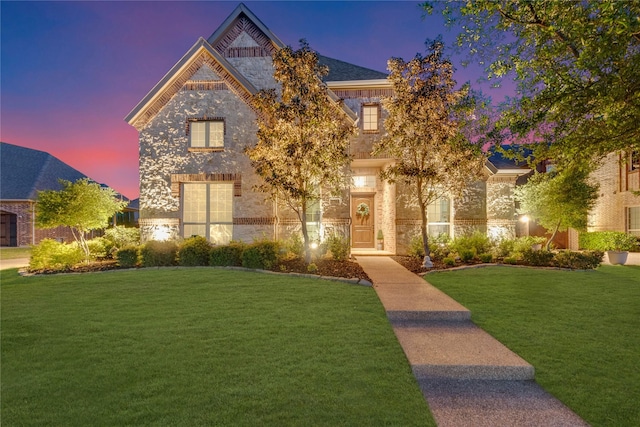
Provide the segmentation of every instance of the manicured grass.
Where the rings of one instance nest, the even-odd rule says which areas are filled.
[[[426,276],[427,281],[445,292],[472,311],[472,320],[535,367],[537,382],[594,426],[639,426],[640,420],[640,266],[603,266],[595,271],[557,271],[500,267],[482,268],[432,274]]]
[[[19,277],[15,270],[1,271],[2,335],[2,425],[179,425],[271,426],[304,425],[322,426],[371,425],[435,425],[413,375],[373,289],[336,282],[215,269],[199,268],[191,269],[151,269],[75,275]]]
[[[4,247],[0,249],[0,259],[10,259],[29,258],[31,254],[31,247]]]

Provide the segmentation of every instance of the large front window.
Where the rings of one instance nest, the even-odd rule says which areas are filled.
[[[441,234],[450,235],[450,199],[445,197],[439,199],[428,205],[427,211],[428,215],[428,232],[430,236],[437,236]]]
[[[185,238],[196,235],[205,237],[214,244],[228,244],[232,238],[233,232],[233,183],[183,183],[183,234]]]
[[[224,148],[224,122],[220,120],[221,121],[194,121],[190,123],[190,147],[197,148]]]

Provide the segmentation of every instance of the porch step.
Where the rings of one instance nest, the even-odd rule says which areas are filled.
[[[469,321],[463,322],[456,321],[452,322],[435,321],[421,324],[396,323],[393,328],[417,379],[492,380],[534,380],[534,367],[507,348],[493,337]]]

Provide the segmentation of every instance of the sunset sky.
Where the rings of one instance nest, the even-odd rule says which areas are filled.
[[[3,2],[1,6],[0,141],[46,151],[97,181],[108,185],[130,198],[138,198],[138,132],[123,119],[200,37],[208,38],[240,2],[234,1],[188,2],[175,1],[109,2]],[[283,42],[296,48],[300,38],[306,38],[311,47],[323,55],[386,72],[386,60],[393,56],[407,59],[424,50],[424,40],[442,34],[447,43],[453,40],[454,32],[444,28],[442,18],[436,15],[424,18],[416,1],[292,2],[244,2]],[[481,74],[477,69],[464,69],[455,59],[458,82],[470,81],[474,87]],[[484,84],[482,89],[495,99],[504,97],[504,91],[490,92]]]

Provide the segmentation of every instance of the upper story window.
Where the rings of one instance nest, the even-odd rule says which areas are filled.
[[[629,158],[629,165],[628,169],[630,172],[634,172],[640,170],[640,151],[636,150],[637,151],[632,151]]]
[[[224,144],[225,124],[223,120],[195,120],[189,122],[189,147],[195,149],[205,149],[220,150],[224,148]]]
[[[378,123],[379,121],[379,112],[380,108],[378,104],[371,104],[369,105],[363,105],[362,110],[362,115],[363,131],[368,132],[379,132],[379,127]]]

